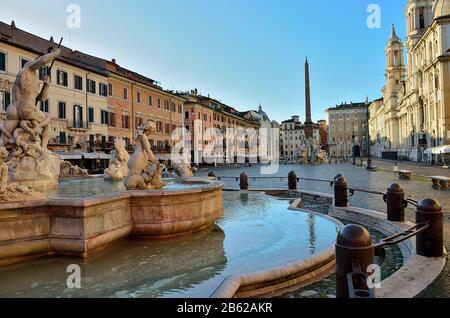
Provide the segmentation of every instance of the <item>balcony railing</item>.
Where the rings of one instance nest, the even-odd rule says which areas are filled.
[[[73,120],[75,121],[68,121],[67,127],[70,129],[80,129],[87,130],[91,129],[91,123],[83,121],[79,121]]]

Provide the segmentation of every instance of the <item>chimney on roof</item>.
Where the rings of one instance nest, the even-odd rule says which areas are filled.
[[[110,61],[114,64],[116,64],[116,59],[114,58]]]
[[[16,27],[14,20],[12,20],[11,25],[11,35],[13,41],[14,39],[14,35]]]
[[[52,43],[54,43],[54,39],[53,36],[51,36],[49,41]]]

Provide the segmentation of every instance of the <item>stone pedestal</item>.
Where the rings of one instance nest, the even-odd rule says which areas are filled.
[[[14,157],[10,158],[9,167],[9,176],[8,180],[13,183],[24,185],[34,190],[41,191],[45,189],[54,188],[57,186],[60,173],[61,158],[56,154],[48,151],[44,151],[44,152],[40,153],[35,157],[28,155],[20,157]]]

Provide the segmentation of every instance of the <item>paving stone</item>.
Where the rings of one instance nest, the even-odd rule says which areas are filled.
[[[305,291],[301,293],[300,294],[301,297],[312,297],[317,295],[319,293],[316,291],[312,290],[309,290]]]

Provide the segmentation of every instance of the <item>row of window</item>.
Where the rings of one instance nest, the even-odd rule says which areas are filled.
[[[226,117],[221,115],[213,114],[213,116],[205,114],[203,114],[203,121],[206,122],[207,122],[209,118],[209,122],[212,122],[212,120],[224,123],[226,123],[227,121]],[[228,118],[228,123],[228,124],[237,125],[243,125],[239,122]],[[185,119],[190,119],[191,115],[190,111],[186,111],[185,114]],[[200,120],[202,119],[201,113],[199,111],[197,114],[197,119]],[[195,112],[192,112],[192,118],[193,117],[195,117]]]
[[[353,125],[347,124],[346,127],[347,130],[352,130],[352,128],[355,132],[359,131],[360,127],[359,125]],[[338,130],[343,130],[343,125],[341,124],[338,125],[340,126],[335,125],[337,124],[332,124],[332,126],[331,126],[334,131],[335,129],[336,131],[337,127],[340,129]],[[362,127],[364,128],[364,124]]]
[[[344,118],[349,119],[351,117],[349,113],[345,114],[341,114],[337,115],[333,114],[330,115],[331,120],[337,119],[341,119],[340,120]],[[364,113],[359,113],[361,114],[356,113],[352,116],[356,119],[361,118],[361,119],[365,119],[366,118],[366,114]]]
[[[131,128],[130,123],[130,116],[124,113],[121,117],[121,127],[117,127],[116,113],[106,111],[102,109],[101,114],[101,124],[104,124],[113,127],[129,129]],[[160,121],[156,121],[156,133],[164,133],[169,134],[178,127],[175,125],[171,125],[167,123],[163,124],[164,123]],[[138,127],[142,125],[144,121],[142,117],[135,117],[135,127]]]
[[[62,86],[67,87],[69,86],[68,73],[63,70],[57,70],[56,77],[56,84]],[[107,85],[103,83],[98,83],[98,94],[105,97],[113,95],[113,86],[111,83]],[[164,109],[167,111],[182,113],[182,105],[174,102],[170,102],[166,98],[164,101]],[[78,75],[74,75],[73,84],[74,89],[82,91],[83,89],[84,82],[82,77]],[[97,84],[94,80],[86,79],[87,92],[94,94],[97,94]],[[0,51],[0,71],[6,71],[6,54]],[[49,67],[44,66],[39,71],[39,78],[42,80],[46,76],[51,75]],[[123,88],[122,95],[123,99],[128,100],[129,96],[127,88]],[[142,103],[141,92],[137,92],[137,103]],[[148,98],[148,105],[153,107],[153,97],[149,95]],[[157,98],[155,107],[161,108],[161,99]],[[20,61],[22,69],[28,60],[22,58]]]
[[[352,137],[348,136],[346,137],[342,137],[342,135],[339,139],[339,142],[346,142],[344,141],[350,142],[352,141]],[[333,142],[337,142],[337,138],[336,137],[332,137],[331,140]],[[365,138],[365,136],[362,137]]]
[[[166,111],[177,112],[181,114],[183,110],[181,104],[176,105],[175,101],[170,103],[168,99],[164,99],[164,108]],[[122,88],[122,95],[123,99],[128,100],[129,96],[127,88]],[[142,96],[141,92],[137,92],[136,95],[136,100],[138,104],[142,103]],[[154,106],[153,103],[153,98],[150,94],[148,97],[148,101],[147,102],[149,106]],[[161,108],[161,99],[157,97],[156,104],[157,108]],[[113,88],[112,84],[109,84],[109,95],[112,96],[113,94]]]
[[[68,73],[62,70],[57,70],[57,84],[61,86],[68,87]],[[93,80],[87,78],[87,91],[92,94],[97,94],[97,83]],[[83,78],[78,75],[74,75],[74,89],[82,91],[83,89]],[[99,83],[98,87],[98,91],[99,95],[104,97],[108,96],[108,86],[103,83]],[[46,75],[48,75],[48,68],[42,67],[39,74],[41,78]]]

